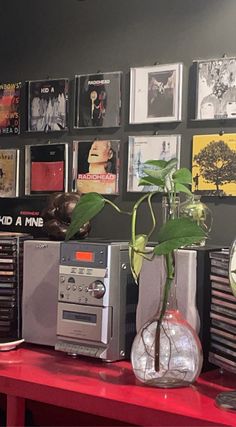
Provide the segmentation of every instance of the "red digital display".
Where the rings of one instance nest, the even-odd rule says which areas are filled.
[[[79,251],[75,252],[75,259],[78,261],[89,262],[93,262],[94,260],[94,253],[92,252],[84,252]]]

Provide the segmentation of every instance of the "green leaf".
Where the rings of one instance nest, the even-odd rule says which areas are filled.
[[[173,173],[172,179],[173,177],[174,182],[184,184],[191,184],[192,182],[192,175],[190,171],[186,168],[182,168],[177,170]]]
[[[129,257],[130,261],[131,271],[136,283],[138,282],[138,278],[142,267],[143,259],[144,259],[143,254],[145,251],[146,246],[148,241],[148,236],[144,234],[139,234],[141,235],[136,235],[134,240],[129,244]]]
[[[164,163],[166,163],[165,167],[159,167],[151,169],[148,169],[144,168],[144,173],[152,177],[164,179],[167,175],[171,174],[171,173],[175,168],[176,170],[177,163],[177,159],[175,158],[167,162]],[[161,162],[159,161],[155,161],[157,164],[157,162]],[[150,164],[151,164],[150,162],[145,162]],[[153,163],[154,161],[152,161],[152,165]]]
[[[177,167],[177,162],[178,164],[177,158],[174,158],[168,161],[166,167],[164,168],[169,170],[169,171]]]
[[[176,183],[175,187],[176,191],[177,192],[181,192],[185,193],[189,195],[192,195],[192,193],[189,189],[189,188],[184,185],[180,183]]]
[[[167,161],[163,160],[149,160],[145,162],[144,163],[144,164],[156,166],[156,167],[161,169],[165,168],[166,164],[167,166]]]
[[[158,168],[156,169],[148,169],[144,168],[143,171],[148,177],[152,177],[157,179],[161,179],[164,183],[163,178],[165,175],[163,171],[165,170],[163,169]]]
[[[164,181],[158,178],[148,177],[144,178],[146,177],[142,178],[141,178],[138,184],[139,185],[152,185],[159,186],[164,188],[163,182]]]
[[[186,246],[196,244],[206,236],[203,236],[200,240],[199,236],[192,236],[190,237],[184,237],[176,239],[172,239],[168,241],[161,243],[154,248],[154,254],[157,255],[165,255],[176,249],[182,248]]]
[[[105,204],[105,200],[100,194],[96,193],[90,193],[83,195],[75,207],[73,211],[72,216],[71,223],[67,231],[65,240],[68,240],[74,236],[86,222],[90,220],[100,212],[103,208]]]
[[[157,255],[162,255],[170,253],[173,250],[187,245],[194,244],[199,242],[206,237],[206,236],[202,228],[188,218],[178,218],[176,219],[171,219],[164,224],[157,235],[157,239],[159,243],[154,249],[154,253]]]

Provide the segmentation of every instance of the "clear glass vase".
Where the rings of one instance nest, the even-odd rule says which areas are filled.
[[[185,201],[180,204],[179,213],[180,217],[186,217],[191,219],[195,222],[208,234],[212,227],[212,223],[213,219],[211,211],[206,204],[201,201],[201,195],[192,194],[192,195],[188,197]],[[204,246],[206,242],[206,238],[198,243],[198,246]]]
[[[183,317],[178,309],[176,297],[175,280],[172,280],[168,294],[166,308],[161,321],[160,320],[161,306],[156,315],[140,329],[134,340],[131,351],[131,361],[134,373],[138,380],[150,386],[165,388],[182,387],[192,384],[200,374],[203,360],[201,344],[199,339],[196,333]],[[162,307],[165,291],[165,287],[164,285],[161,305]]]

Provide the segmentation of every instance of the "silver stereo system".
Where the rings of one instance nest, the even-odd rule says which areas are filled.
[[[22,335],[26,342],[31,343],[45,345],[55,346],[56,340],[57,297],[58,292],[59,272],[60,242],[56,241],[38,240],[24,241],[24,258],[23,281],[22,310]]]
[[[109,362],[130,357],[130,348],[136,332],[136,309],[138,298],[138,288],[131,275],[128,252],[128,243],[118,242],[99,241],[98,243],[85,241],[81,242],[75,241],[61,242],[60,259],[57,324],[57,342],[55,348],[73,355],[84,355],[99,358]]]

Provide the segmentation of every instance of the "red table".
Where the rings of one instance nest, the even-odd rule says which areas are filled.
[[[125,361],[108,364],[100,361],[82,358],[74,359],[62,353],[35,346],[29,347],[25,346],[13,351],[0,353],[0,393],[7,394],[7,426],[24,426],[25,399],[29,399],[59,406],[126,422],[133,425],[158,426],[236,426],[236,414],[218,409],[214,403],[214,398],[219,392],[236,388],[236,376],[229,373],[221,374],[218,369],[204,374],[194,385],[186,388],[172,389],[160,389],[143,386],[135,378],[129,362]]]

